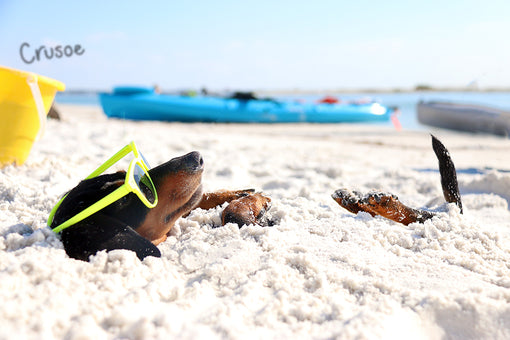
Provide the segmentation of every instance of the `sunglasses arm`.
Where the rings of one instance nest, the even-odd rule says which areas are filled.
[[[120,150],[109,159],[100,166],[88,176],[84,179],[89,179],[97,176],[101,174],[109,168],[132,151],[135,155],[135,157],[138,157],[138,152],[134,143],[135,142],[131,142]]]

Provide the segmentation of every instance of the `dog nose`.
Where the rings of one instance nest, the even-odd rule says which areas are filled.
[[[185,170],[192,171],[198,171],[203,170],[204,166],[204,162],[203,158],[199,152],[195,151],[187,154],[183,156],[182,163],[182,165]]]
[[[163,180],[169,176],[178,172],[184,171],[185,173],[192,174],[197,174],[204,169],[204,161],[200,153],[195,151],[179,157],[174,158],[167,162],[149,170],[149,173],[155,184],[157,186],[160,180]]]

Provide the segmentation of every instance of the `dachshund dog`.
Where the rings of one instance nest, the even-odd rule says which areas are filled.
[[[125,196],[88,217],[62,231],[61,236],[66,253],[73,258],[87,261],[90,256],[102,250],[125,249],[134,251],[140,259],[150,256],[160,257],[161,253],[156,246],[165,240],[177,219],[196,208],[209,209],[230,201],[222,214],[222,223],[236,223],[240,226],[259,223],[269,206],[271,199],[251,189],[235,191],[222,191],[210,193],[202,193],[201,179],[204,168],[203,157],[197,152],[192,152],[183,156],[175,158],[148,171],[157,191],[159,202],[153,209],[147,208],[133,192]],[[60,224],[112,192],[124,183],[125,172],[121,171],[116,173],[102,175],[82,181],[70,191],[57,210],[50,227],[54,228]]]
[[[251,189],[234,191],[221,191],[210,193],[202,193],[201,177],[204,169],[203,159],[198,152],[191,152],[149,170],[149,174],[157,191],[159,199],[158,204],[152,209],[145,206],[133,192],[125,196],[74,225],[62,231],[62,241],[67,254],[73,258],[87,261],[90,256],[102,250],[125,249],[134,251],[140,259],[150,256],[160,257],[161,253],[156,246],[164,241],[178,218],[186,215],[195,208],[210,209],[227,202],[228,206],[223,210],[221,218],[222,224],[235,223],[240,226],[252,224],[267,224],[263,217],[270,205],[271,199]],[[345,189],[339,189],[331,196],[339,205],[353,213],[364,211],[374,216],[379,215],[406,225],[416,222],[423,222],[435,216],[433,212],[411,208],[400,202],[396,196],[388,193],[372,192],[365,195]],[[51,227],[55,227],[112,192],[124,183],[125,171],[112,174],[106,174],[82,181],[70,191],[56,212]],[[456,171],[448,151],[438,139],[432,136],[433,149],[438,159],[443,193],[446,201],[458,205],[462,214],[462,204],[457,182]]]

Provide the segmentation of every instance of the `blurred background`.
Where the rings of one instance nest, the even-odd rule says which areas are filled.
[[[66,91],[57,95],[57,103],[97,104],[96,91],[109,91],[113,86],[126,84],[152,86],[157,84],[164,92],[195,91],[205,88],[212,92],[251,91],[281,98],[313,100],[321,96],[333,94],[341,98],[371,97],[389,106],[400,106],[402,125],[406,128],[421,128],[415,119],[414,108],[419,100],[443,99],[492,105],[501,108],[510,108],[510,45],[507,40],[510,29],[510,2],[506,0],[396,1],[387,2],[367,1],[206,1],[178,2],[174,1],[122,2],[90,1],[83,3],[64,1],[31,2],[2,0],[0,4],[0,65],[34,72],[60,80],[66,84]],[[62,57],[56,58],[59,45]]]

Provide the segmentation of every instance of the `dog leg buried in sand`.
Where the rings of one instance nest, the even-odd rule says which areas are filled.
[[[397,196],[387,193],[375,192],[371,192],[364,195],[358,192],[345,189],[338,189],[331,197],[341,206],[347,210],[356,214],[361,211],[366,212],[373,216],[379,215],[394,221],[407,225],[416,222],[422,223],[434,217],[434,213],[424,210],[415,209],[407,206],[398,200]],[[445,200],[449,203],[454,203],[459,207],[461,214],[463,211],[462,204],[457,182],[456,171],[453,162],[447,149],[436,137],[432,136],[432,145],[439,163],[439,170],[441,178],[441,183]]]
[[[56,232],[61,232],[61,236],[66,252],[70,257],[86,261],[92,255],[102,250],[125,249],[134,251],[140,259],[150,256],[162,256],[157,245],[165,240],[177,219],[196,208],[209,209],[230,201],[222,215],[222,223],[237,223],[240,227],[245,224],[255,224],[260,222],[271,201],[269,198],[253,190],[225,191],[203,194],[201,180],[204,164],[202,157],[197,151],[173,159],[152,169],[147,166],[144,158],[138,151],[132,142],[120,151],[69,192],[53,209],[47,224]],[[135,155],[127,172],[121,171],[111,174],[101,174],[122,158],[131,153]]]

